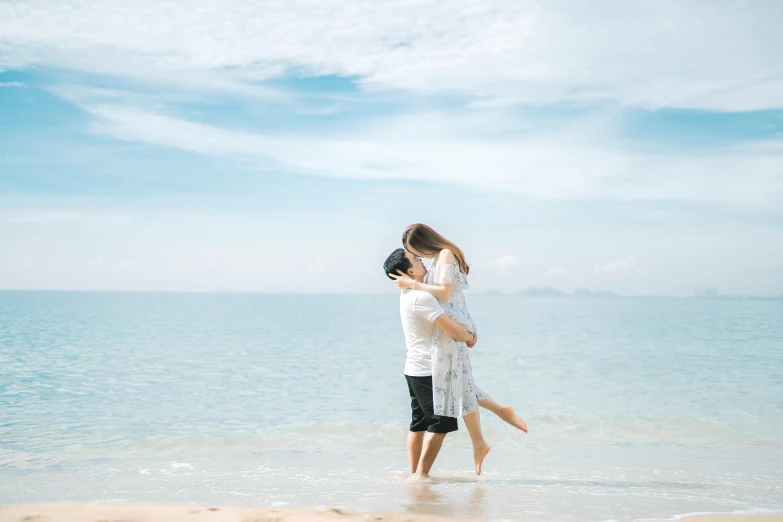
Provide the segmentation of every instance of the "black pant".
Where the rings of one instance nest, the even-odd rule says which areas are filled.
[[[449,433],[458,430],[457,418],[434,415],[432,376],[421,377],[405,375],[411,400],[412,420],[410,426],[410,431],[414,432]]]

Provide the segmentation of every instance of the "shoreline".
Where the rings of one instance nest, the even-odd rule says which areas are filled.
[[[400,513],[386,512],[352,513],[336,508],[321,509],[269,508],[248,508],[193,504],[153,503],[125,503],[46,502],[26,504],[0,504],[0,522],[118,522],[122,521],[147,522],[317,522],[325,521],[424,522],[442,522],[476,520],[469,518],[445,517],[405,512]],[[651,518],[637,519],[637,522],[662,522],[671,521],[694,522],[783,522],[783,513],[698,513],[655,519]]]

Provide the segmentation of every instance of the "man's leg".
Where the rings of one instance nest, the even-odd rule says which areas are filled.
[[[416,473],[419,461],[421,457],[425,431],[429,426],[427,415],[421,406],[413,388],[416,383],[416,377],[406,377],[411,403],[411,421],[407,444],[409,467],[412,474]]]
[[[426,428],[427,432],[423,438],[423,445],[421,455],[416,469],[415,476],[421,478],[428,475],[441,448],[446,434],[453,431],[457,431],[458,427],[456,418],[436,416],[433,412],[433,399],[432,376],[425,377],[407,377],[411,397],[414,408],[414,421],[411,426],[411,431],[418,431]]]
[[[414,432],[410,431],[408,435],[407,446],[408,456],[410,471],[413,475],[416,473],[420,458],[421,458],[425,432]]]
[[[423,449],[415,475],[419,478],[423,478],[427,477],[440,451],[446,435],[445,433],[435,433],[427,432],[424,438],[423,445]]]

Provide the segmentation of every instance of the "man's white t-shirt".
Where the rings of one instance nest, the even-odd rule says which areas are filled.
[[[406,289],[401,292],[400,301],[400,314],[407,347],[407,355],[404,374],[415,377],[424,377],[432,375],[431,351],[434,333],[434,321],[445,312],[439,304],[436,298],[429,293],[417,290]]]

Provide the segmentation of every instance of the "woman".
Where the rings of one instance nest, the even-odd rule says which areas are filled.
[[[462,417],[469,432],[473,448],[476,473],[480,475],[483,461],[491,448],[482,435],[478,406],[486,408],[508,423],[525,432],[529,431],[524,421],[510,406],[502,406],[475,385],[467,344],[453,339],[438,329],[432,356],[434,413],[441,416]],[[389,275],[395,278],[397,287],[425,291],[435,296],[451,318],[475,333],[476,326],[469,313],[463,292],[468,286],[467,278],[469,268],[461,249],[425,224],[415,224],[408,227],[403,234],[403,247],[415,256],[432,259],[432,263],[423,284],[419,283],[402,273]]]

